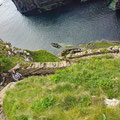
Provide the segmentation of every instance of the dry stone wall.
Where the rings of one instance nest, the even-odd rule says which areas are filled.
[[[72,63],[65,61],[61,61],[63,62],[47,62],[43,63],[37,62],[30,63],[28,67],[20,69],[19,71],[23,76],[38,75],[42,75],[53,74],[56,70],[63,69],[70,66]]]

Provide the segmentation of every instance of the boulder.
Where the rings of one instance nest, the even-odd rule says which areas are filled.
[[[115,46],[111,49],[115,52],[119,52],[119,46]]]
[[[24,56],[24,60],[27,62],[32,62],[34,60],[29,56]]]
[[[8,57],[13,57],[15,55],[10,51],[8,51]]]
[[[117,106],[119,103],[120,105],[120,100],[114,99],[105,99],[105,103],[108,107],[113,108]]]
[[[107,51],[112,52],[113,46],[111,46],[107,48]]]
[[[8,49],[11,47],[8,45],[4,46]]]
[[[59,49],[59,48],[63,47],[57,43],[51,43],[51,46]]]

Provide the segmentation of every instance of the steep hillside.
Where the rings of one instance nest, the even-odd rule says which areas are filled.
[[[30,77],[21,82],[17,83],[15,88],[10,91],[8,91],[3,104],[4,110],[9,120],[46,120],[103,120],[120,120],[120,105],[113,104],[108,106],[105,101],[114,98],[120,100],[120,88],[119,90],[120,82],[120,68],[119,70],[120,62],[120,58],[115,58],[111,55],[103,55],[105,56],[100,56],[84,59],[79,59],[75,60],[75,65],[65,69],[56,72],[55,75],[47,77]],[[113,108],[110,107],[115,107]]]

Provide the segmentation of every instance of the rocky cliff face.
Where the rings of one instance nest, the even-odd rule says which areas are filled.
[[[16,6],[18,10],[19,11],[24,14],[34,12],[32,13],[36,12],[34,13],[40,13],[44,11],[48,11],[56,8],[66,4],[70,2],[71,1],[73,0],[12,0]]]
[[[116,5],[116,10],[120,10],[120,0],[117,0]]]

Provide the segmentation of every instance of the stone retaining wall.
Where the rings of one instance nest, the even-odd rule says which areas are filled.
[[[44,62],[46,63],[35,62],[31,63],[27,68],[23,68],[18,71],[24,76],[37,75],[42,75],[53,74],[56,70],[63,69],[70,66],[71,64],[72,63],[65,61],[61,61],[63,62]]]
[[[79,50],[77,49],[79,48],[73,49],[75,48],[68,50],[66,48],[66,52],[65,49],[59,57],[60,60],[61,58],[61,60],[65,58],[68,59],[72,59],[85,57],[90,56],[103,54],[114,53],[120,53],[120,46],[111,46],[107,48],[92,49],[86,49],[82,50],[82,49],[77,52],[76,53],[76,49]],[[63,55],[65,56],[62,56]]]

